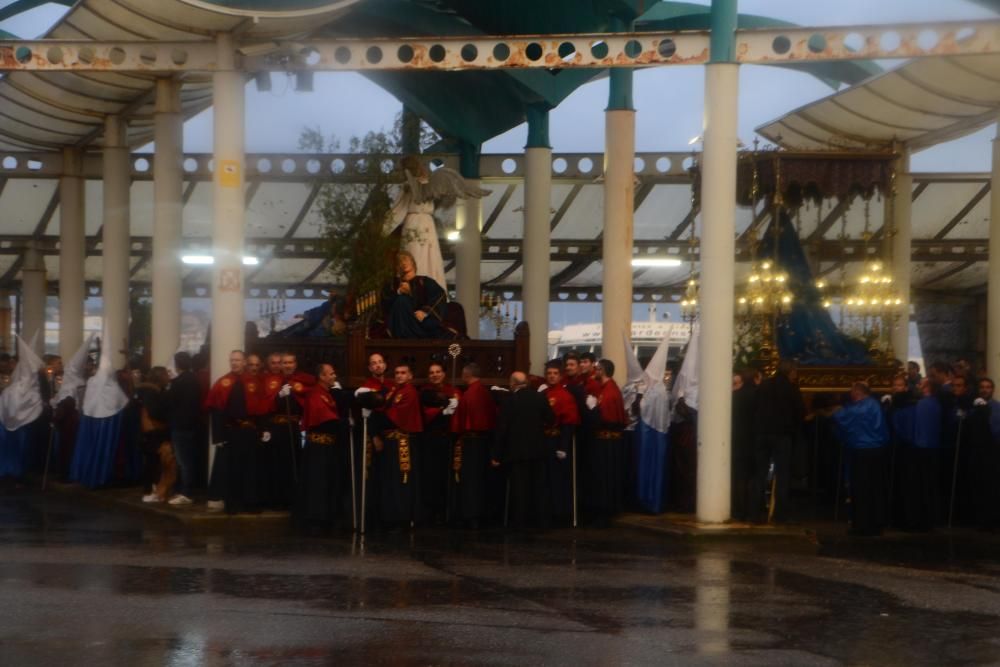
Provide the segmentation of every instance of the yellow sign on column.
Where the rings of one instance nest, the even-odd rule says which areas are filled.
[[[218,175],[220,184],[224,187],[239,187],[240,183],[240,164],[238,160],[221,160],[219,166]]]

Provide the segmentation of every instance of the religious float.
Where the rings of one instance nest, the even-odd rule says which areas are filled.
[[[888,153],[810,153],[753,150],[741,155],[738,168],[738,203],[753,208],[752,222],[738,241],[738,255],[749,264],[749,272],[737,289],[734,338],[736,366],[750,366],[772,371],[783,358],[797,362],[800,388],[810,394],[845,391],[861,380],[877,391],[887,391],[899,367],[892,346],[892,329],[908,325],[903,300],[894,291],[886,242],[893,234],[891,206],[895,192],[895,155]],[[841,257],[808,257],[803,244],[803,219],[811,215],[816,222],[808,237],[818,239],[834,225],[840,224],[840,240],[847,241],[846,226],[850,209],[862,214],[861,248],[843,244]],[[855,258],[858,250],[864,259],[861,274],[847,274],[847,260]],[[883,206],[885,224],[877,230],[871,228],[872,207]]]

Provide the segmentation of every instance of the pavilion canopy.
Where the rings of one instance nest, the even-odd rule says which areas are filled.
[[[895,142],[919,149],[961,137],[996,122],[1000,98],[1000,56],[952,56],[915,59],[867,81],[800,108],[758,128],[758,132],[782,147],[804,150],[852,149],[875,150],[888,148]]]

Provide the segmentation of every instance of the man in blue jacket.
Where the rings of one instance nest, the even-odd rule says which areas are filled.
[[[872,398],[868,384],[859,382],[854,384],[850,393],[851,402],[833,414],[833,419],[841,438],[847,447],[851,449],[850,466],[851,492],[853,515],[851,534],[861,536],[877,536],[881,534],[885,519],[885,446],[888,441],[888,431],[883,413],[878,401]]]

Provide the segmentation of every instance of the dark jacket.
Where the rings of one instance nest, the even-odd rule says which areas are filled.
[[[784,375],[779,374],[764,380],[758,389],[755,402],[755,431],[757,435],[795,437],[798,433],[805,415],[804,405],[799,388]]]
[[[185,371],[172,380],[166,393],[170,426],[173,431],[193,431],[197,429],[201,414],[201,406],[202,400],[200,384],[195,374],[190,371]]]
[[[552,453],[545,440],[544,430],[545,424],[555,419],[545,395],[527,387],[514,393],[503,403],[495,432],[493,458],[505,463],[547,458]]]

